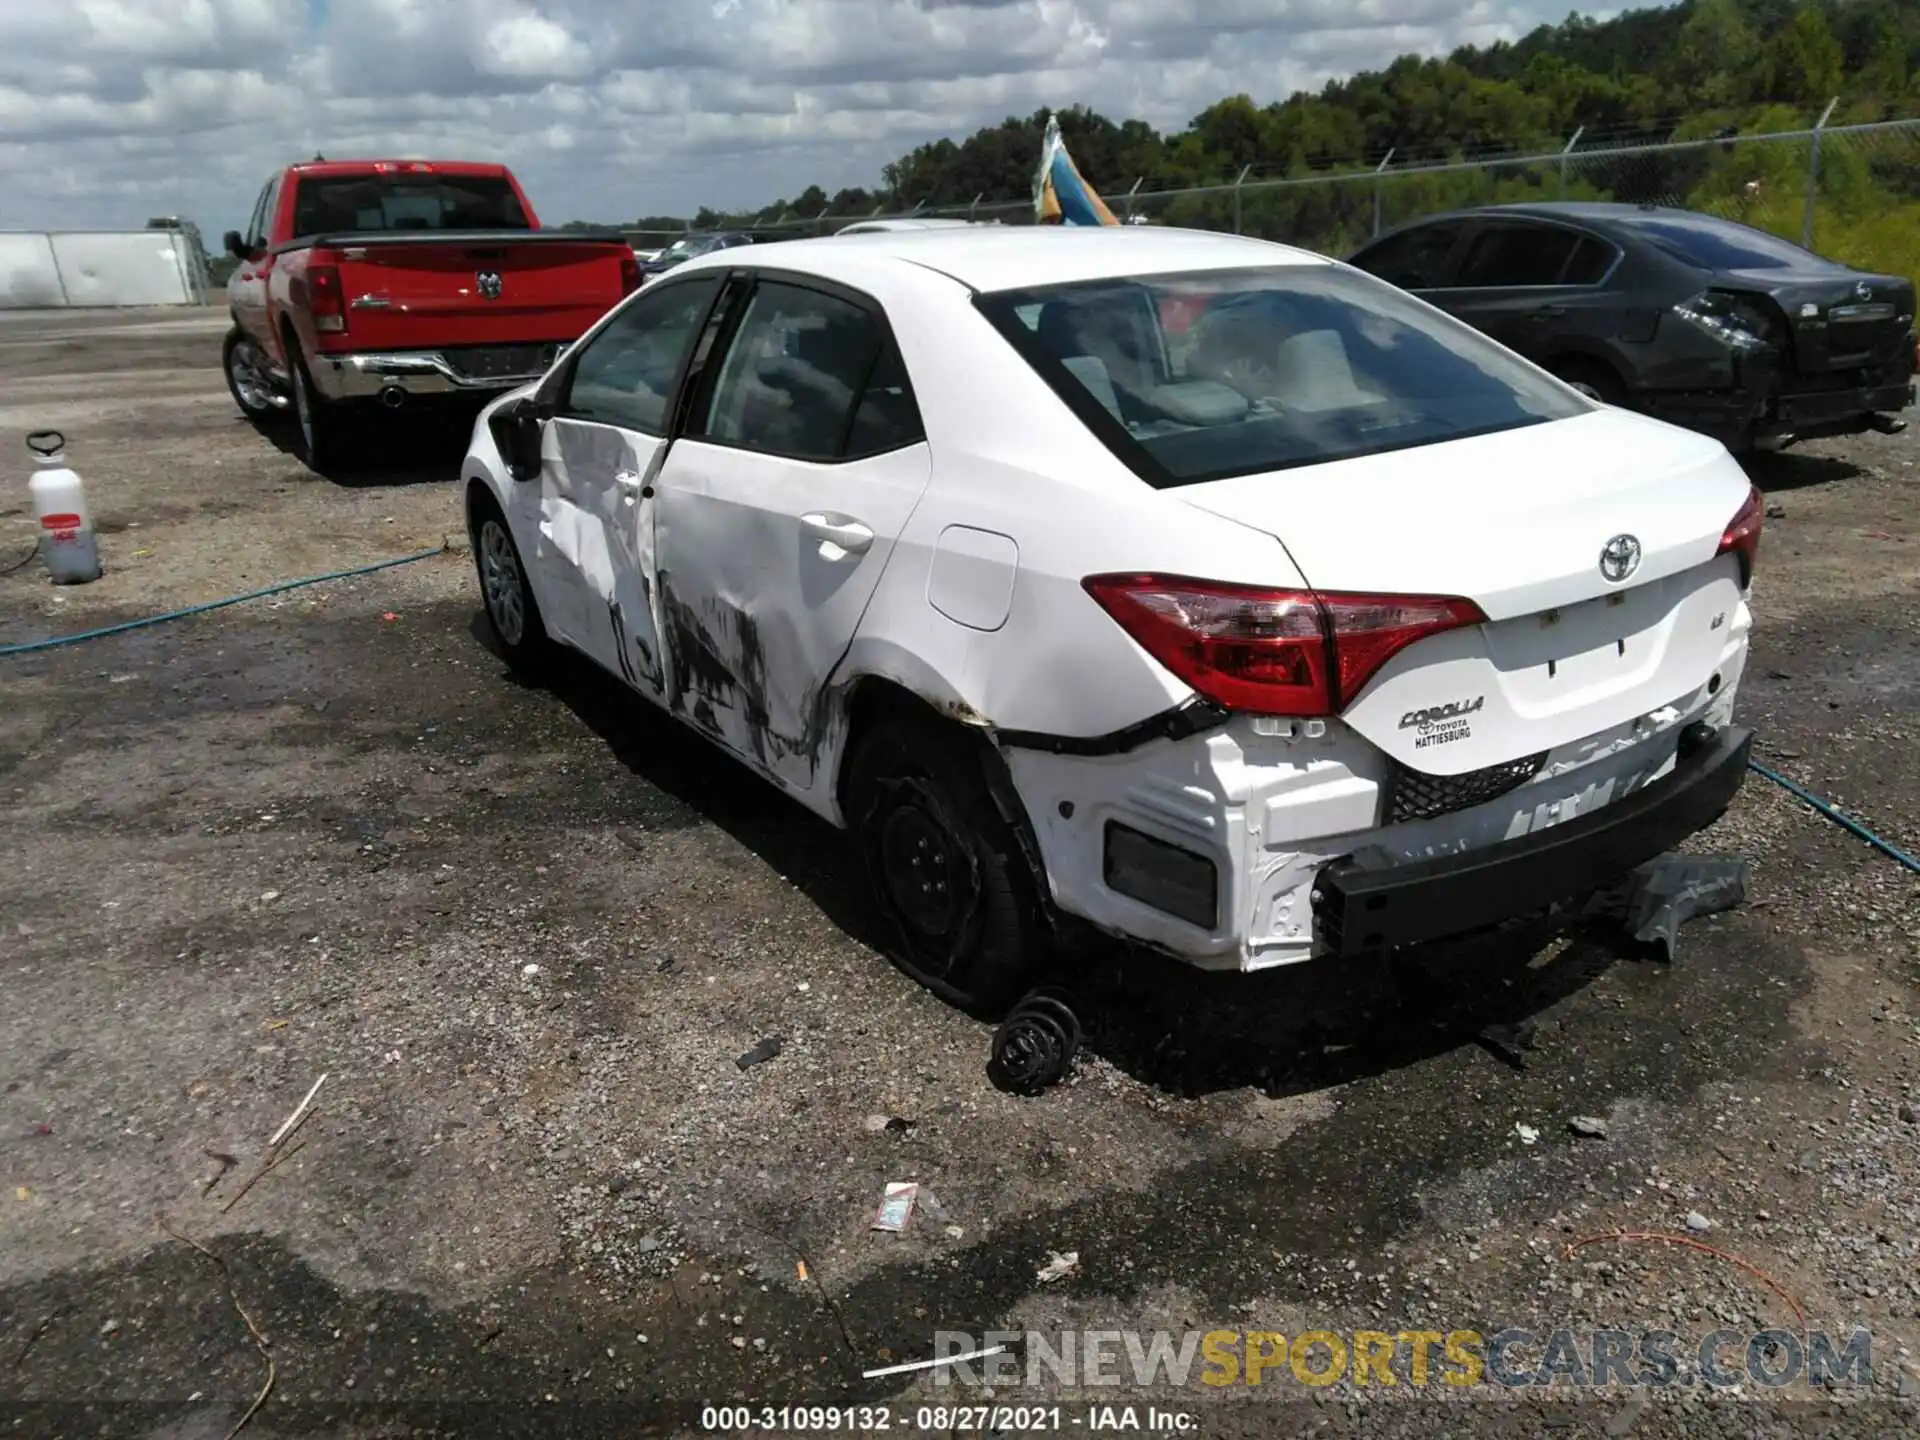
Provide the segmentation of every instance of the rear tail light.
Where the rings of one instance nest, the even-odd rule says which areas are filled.
[[[1726,291],[1709,290],[1672,306],[1673,313],[1736,351],[1751,351],[1779,342],[1782,337],[1781,323],[1766,301]]]
[[[317,331],[323,333],[338,333],[346,330],[346,310],[339,271],[334,264],[310,264],[306,272],[307,306]]]
[[[1082,586],[1143,649],[1199,694],[1232,711],[1303,717],[1334,715],[1353,699],[1386,661],[1415,641],[1443,631],[1483,623],[1485,617],[1472,601],[1449,597],[1348,594],[1261,588],[1174,576],[1113,574],[1085,578]]]
[[[1748,497],[1725,529],[1716,554],[1733,553],[1739,557],[1742,588],[1750,585],[1757,558],[1764,521],[1764,497],[1755,485],[1750,488]]]
[[[630,294],[639,288],[641,279],[639,262],[636,256],[629,254],[620,261],[622,294]]]

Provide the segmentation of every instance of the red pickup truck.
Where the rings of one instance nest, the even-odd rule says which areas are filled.
[[[235,401],[249,418],[262,422],[291,407],[298,419],[305,460],[321,473],[339,462],[357,413],[373,404],[398,409],[427,398],[484,400],[542,375],[560,352],[641,281],[637,257],[616,231],[542,230],[516,178],[504,166],[472,163],[320,160],[286,167],[262,187],[246,231],[226,233],[225,248],[240,261],[226,288],[234,324],[224,345],[223,364]]]

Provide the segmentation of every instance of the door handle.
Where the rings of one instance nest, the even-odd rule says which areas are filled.
[[[614,480],[624,498],[630,501],[636,497],[643,498],[651,498],[654,493],[653,486],[644,483],[643,477],[639,473],[628,470],[622,470],[615,473]]]
[[[1563,317],[1567,312],[1566,307],[1557,305],[1540,306],[1531,312],[1529,318],[1535,322],[1543,322],[1547,320]]]
[[[824,543],[830,543],[851,554],[863,554],[870,548],[875,537],[873,531],[856,520],[837,518],[821,513],[811,513],[802,517],[802,524],[809,536]]]

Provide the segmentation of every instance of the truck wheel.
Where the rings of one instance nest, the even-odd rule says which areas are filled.
[[[315,388],[304,357],[295,343],[288,344],[289,367],[292,377],[295,416],[298,422],[302,458],[311,470],[323,476],[331,475],[341,465],[346,448],[346,418],[339,407],[328,402]]]
[[[1048,942],[1039,900],[1014,830],[1001,816],[970,746],[935,719],[902,716],[883,719],[859,741],[849,760],[847,817],[862,851],[878,907],[891,933],[890,957],[908,975],[947,1001],[973,1013],[998,1013],[1034,983]]]
[[[277,414],[272,383],[266,364],[266,358],[259,345],[236,324],[228,333],[223,344],[222,361],[230,392],[244,416],[257,424],[266,422]]]
[[[488,622],[508,663],[529,678],[537,674],[551,657],[553,648],[520,555],[502,511],[490,493],[480,489],[470,504],[470,525],[473,554]]]

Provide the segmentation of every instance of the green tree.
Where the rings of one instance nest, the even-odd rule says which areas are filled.
[[[1741,103],[1752,95],[1761,45],[1738,0],[1696,0],[1678,34],[1678,49],[1673,77],[1677,81],[1679,109],[1718,108]]]
[[[1795,101],[1806,107],[1821,107],[1841,92],[1843,69],[1843,49],[1829,27],[1825,13],[1814,4],[1804,4],[1796,11],[1789,25],[1769,43],[1765,63],[1768,96],[1776,99]]]

